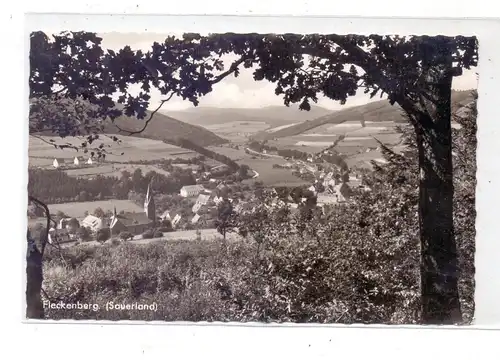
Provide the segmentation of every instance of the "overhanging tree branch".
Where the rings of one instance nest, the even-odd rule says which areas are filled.
[[[174,92],[170,92],[172,93],[168,96],[168,98],[161,100],[159,106],[152,111],[149,117],[145,122],[142,128],[138,130],[134,131],[123,129],[119,127],[119,126],[115,124],[115,125],[119,130],[121,132],[126,132],[128,136],[138,134],[143,132],[147,127],[149,123],[153,118],[156,113],[160,110],[162,106],[172,98],[174,94]]]

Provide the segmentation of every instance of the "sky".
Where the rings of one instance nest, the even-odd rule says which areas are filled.
[[[240,67],[241,72],[237,78],[229,76],[214,86],[212,92],[199,99],[199,106],[221,107],[228,108],[255,108],[267,106],[284,106],[282,98],[274,94],[275,85],[265,80],[257,82],[253,80],[252,69],[246,69]],[[124,33],[106,33],[97,35],[103,38],[102,47],[108,49],[117,50],[128,45],[134,50],[149,51],[154,42],[162,42],[169,34],[178,36],[182,34]],[[338,102],[324,98],[319,99],[317,105],[333,110],[353,106],[362,105],[372,101],[380,100],[379,95],[373,99],[359,91],[356,95],[349,98],[344,106]],[[477,69],[465,70],[462,76],[454,78],[452,88],[458,90],[477,89]],[[162,111],[169,110],[173,111],[189,109],[195,107],[189,102],[181,98],[174,97],[162,106]],[[156,108],[162,98],[158,92],[152,90],[150,108]]]

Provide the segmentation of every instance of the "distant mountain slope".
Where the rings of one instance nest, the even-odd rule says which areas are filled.
[[[176,140],[180,138],[185,139],[200,146],[206,146],[223,144],[229,142],[208,130],[202,127],[186,123],[158,112],[154,116],[146,128],[142,133],[132,135],[134,136],[158,140]],[[110,122],[105,125],[105,132],[115,134],[121,134],[126,135],[126,133],[120,133],[118,127],[132,131],[136,131],[142,128],[146,120],[149,116],[149,111],[145,120],[140,120],[132,117],[122,116],[115,120],[114,125]]]
[[[271,127],[280,126],[314,119],[331,113],[331,110],[326,109],[319,106],[312,106],[310,111],[300,111],[297,105],[291,105],[288,107],[284,106],[270,106],[259,108],[228,108],[206,107],[198,107],[189,109],[182,111],[164,111],[164,113],[175,118],[190,124],[201,126],[208,126],[218,124],[223,124],[233,122],[265,122]]]
[[[84,111],[85,107],[91,107],[91,105],[81,100],[78,103],[74,100],[67,98],[57,100],[45,99],[41,100],[33,99],[31,104],[36,110],[33,122],[30,118],[30,128],[41,130],[37,133],[43,135],[59,135],[72,136],[71,131],[67,129],[61,124],[66,124],[71,130],[71,126],[78,128],[84,117]],[[181,138],[191,141],[201,146],[219,145],[229,141],[222,138],[205,128],[185,123],[173,118],[157,112],[143,132],[131,136],[153,139],[156,140],[173,140]],[[129,117],[124,115],[116,119],[114,123],[109,119],[103,121],[99,119],[85,119],[87,125],[92,126],[92,125],[103,126],[103,132],[106,133],[120,135],[130,135],[126,132],[120,132],[118,127],[131,131],[137,131],[143,128],[145,122],[151,114],[148,110],[146,119],[141,120],[134,117]],[[45,118],[52,118],[56,120],[55,124],[59,124],[59,127],[55,134],[52,129],[44,131],[44,121],[36,120]],[[116,108],[122,108],[122,105],[116,104]]]
[[[328,124],[338,124],[349,121],[358,121],[363,124],[365,121],[378,122],[404,122],[405,120],[402,114],[402,109],[397,105],[391,106],[387,100],[383,100],[359,106],[351,107],[331,113],[323,116],[272,132],[261,132],[252,137],[254,139],[260,141],[275,138],[280,138],[298,135],[323,125]],[[452,96],[452,107],[463,105],[467,103],[471,100],[471,91],[453,91]]]

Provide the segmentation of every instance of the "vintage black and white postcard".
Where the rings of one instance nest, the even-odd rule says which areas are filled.
[[[453,35],[259,32],[187,33],[48,31],[41,28],[29,33],[29,157],[26,315],[28,319],[203,321],[231,322],[347,324],[470,324],[474,315],[478,53],[478,38],[458,33]]]

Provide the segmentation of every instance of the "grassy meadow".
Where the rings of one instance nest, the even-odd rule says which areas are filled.
[[[150,139],[126,136],[117,136],[121,140],[120,144],[105,136],[101,136],[98,141],[110,146],[109,150],[111,153],[106,156],[107,160],[113,162],[122,162],[146,160],[156,160],[168,158],[190,158],[196,156],[195,152],[155,140]],[[56,149],[50,144],[36,138],[30,137],[29,149],[30,165],[37,166],[51,166],[53,159],[57,158],[72,159],[76,156],[84,156],[86,159],[89,155],[69,149]],[[49,141],[53,139],[59,143],[80,144],[82,139],[74,138],[66,138],[62,140],[58,138],[47,136],[41,136],[44,140]]]

